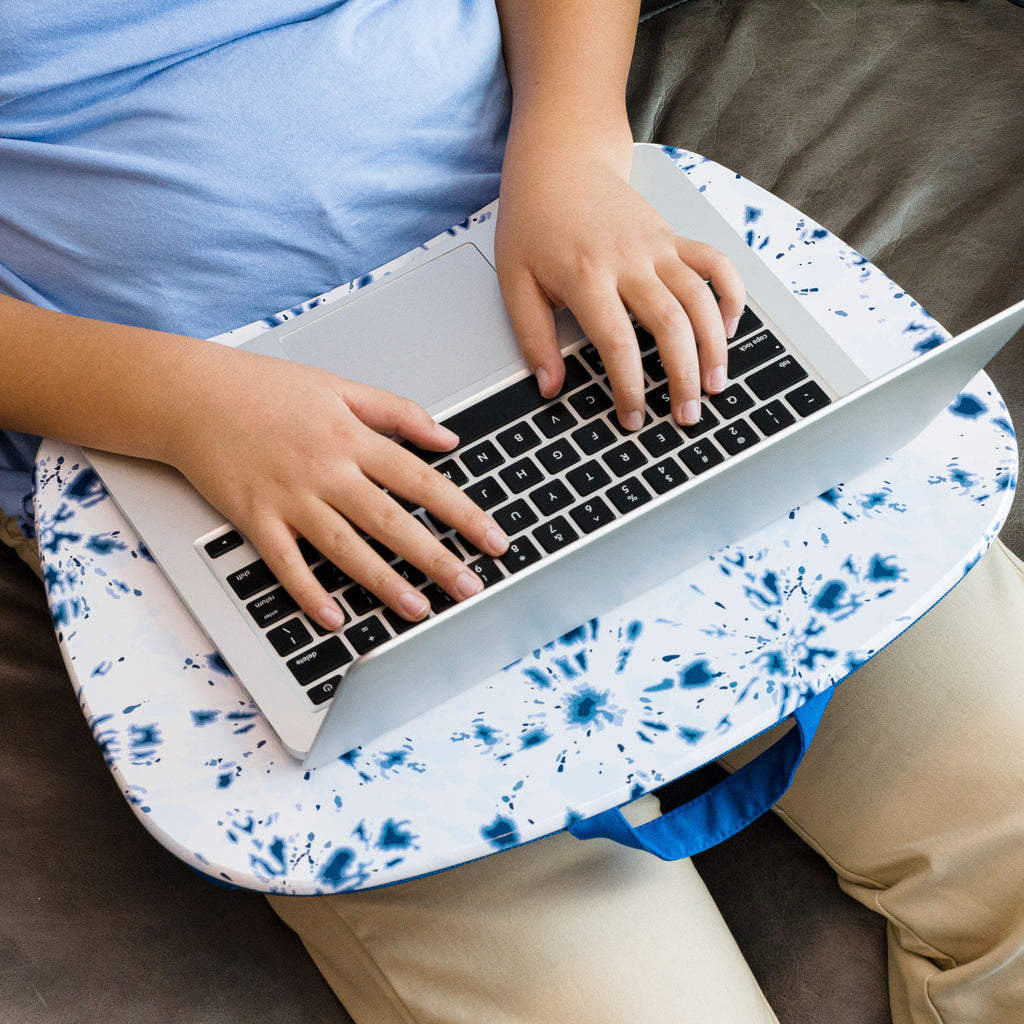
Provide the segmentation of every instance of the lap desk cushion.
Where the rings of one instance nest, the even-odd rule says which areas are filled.
[[[960,329],[1020,296],[1024,200],[1013,168],[1022,157],[1021,75],[1012,6],[993,3],[716,3],[693,0],[642,25],[630,94],[637,134],[691,147],[764,184],[830,227],[903,284],[949,329]],[[172,1021],[347,1020],[307,959],[257,896],[219,891],[196,878],[137,827],[99,757],[63,673],[36,580],[6,552],[0,566],[0,801],[6,821],[0,851],[6,880],[0,900],[0,1017],[13,1022],[137,1020]],[[843,916],[840,902],[805,898],[808,884],[832,887],[809,861],[799,875],[771,872],[773,896],[754,913],[737,914],[734,928],[782,1021],[884,1021],[877,999],[885,984],[877,933]],[[718,895],[737,907],[765,888],[766,868],[786,844],[767,821],[734,840],[732,869]],[[1017,422],[1024,420],[1021,339],[1002,354],[991,371]],[[858,957],[873,965],[880,980],[864,1005],[832,980],[849,976]],[[810,104],[800,79],[751,72],[753,67],[802,70],[817,98]],[[947,82],[949,54],[986,54],[961,66],[955,90]],[[786,135],[771,137],[764,117],[786,110]],[[794,947],[794,937],[810,935],[815,941]]]

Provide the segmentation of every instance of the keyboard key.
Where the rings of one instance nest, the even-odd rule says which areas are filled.
[[[615,435],[604,420],[598,420],[572,431],[572,438],[585,454],[590,455],[595,453],[615,442]]]
[[[578,423],[576,418],[562,402],[557,402],[539,412],[532,417],[533,422],[547,438],[553,438],[563,433]]]
[[[286,663],[296,680],[302,685],[307,685],[327,674],[336,670],[352,660],[352,655],[339,637],[334,636]]]
[[[312,642],[313,637],[301,619],[295,618],[270,630],[267,634],[268,639],[279,655],[286,656],[291,654]]]
[[[479,576],[483,582],[485,589],[500,581],[504,576],[500,566],[496,561],[486,556],[482,556],[469,564],[469,568]]]
[[[589,533],[615,520],[615,515],[606,503],[601,498],[595,497],[577,506],[570,510],[570,515],[584,533]]]
[[[736,332],[732,341],[738,341],[757,330],[762,326],[762,322],[758,316],[749,307],[745,307]]]
[[[468,479],[465,473],[459,465],[454,459],[449,459],[435,467],[436,470],[457,486],[462,486]]]
[[[544,475],[538,466],[530,458],[524,458],[500,471],[499,475],[511,493],[519,494],[531,487],[535,487],[543,481]]]
[[[601,458],[617,477],[623,477],[638,471],[647,464],[648,460],[639,447],[632,441],[627,441],[604,453]]]
[[[786,400],[801,417],[807,416],[818,409],[831,404],[831,400],[820,386],[815,381],[808,381],[807,383],[785,395]]]
[[[391,567],[413,587],[418,587],[425,583],[427,578],[423,572],[405,560],[401,560]]]
[[[569,403],[581,419],[587,419],[607,410],[613,406],[613,401],[610,395],[598,384],[594,383],[569,397]]]
[[[538,451],[536,457],[548,472],[554,474],[581,461],[581,457],[579,453],[566,437]]]
[[[524,499],[520,498],[501,508],[494,511],[491,515],[508,536],[513,536],[538,522],[538,516]]]
[[[741,414],[755,405],[754,400],[741,384],[737,383],[718,394],[709,396],[709,401],[718,413],[725,419]]]
[[[682,444],[682,439],[678,431],[672,424],[662,423],[649,428],[638,435],[638,440],[652,457],[656,458],[668,453]]]
[[[280,587],[260,597],[246,605],[247,610],[259,627],[263,629],[298,610],[298,605],[283,588]]]
[[[573,355],[564,356],[565,374],[563,385],[558,395],[563,396],[589,382],[593,379],[591,374],[577,356]]]
[[[493,477],[489,477],[465,488],[464,493],[479,507],[486,511],[496,506],[506,499],[508,495]]]
[[[536,432],[526,423],[521,423],[498,434],[497,441],[509,456],[514,457],[525,453],[540,444],[540,439]]]
[[[617,412],[612,412],[608,418],[620,435],[625,436],[632,436],[637,432],[628,429],[619,421]],[[650,413],[645,411],[642,427],[648,426],[654,421]]]
[[[339,610],[342,620],[338,627],[334,629],[328,629],[312,619],[307,619],[308,624],[316,635],[320,637],[325,637],[335,632],[342,626],[352,620],[341,603],[339,599],[336,595],[333,599]]]
[[[543,516],[550,516],[572,504],[575,499],[564,482],[556,479],[530,492],[529,497],[539,510]]]
[[[606,370],[601,356],[595,345],[588,343],[580,349],[579,354],[590,367],[597,376],[602,377],[606,376]]]
[[[745,419],[739,419],[716,432],[714,438],[729,455],[736,455],[759,442],[760,438]]]
[[[480,477],[503,464],[505,460],[493,443],[488,440],[461,454],[460,458],[462,462],[474,477]]]
[[[651,500],[651,495],[636,477],[631,477],[608,489],[605,494],[620,513],[624,514],[637,508]]]
[[[356,585],[343,592],[342,597],[356,617],[363,615],[376,608],[380,607],[383,603],[376,595],[361,585]]]
[[[258,560],[231,574],[227,578],[228,583],[239,599],[244,600],[278,582],[263,560]]]
[[[322,586],[328,591],[334,591],[351,582],[350,577],[330,561],[326,561],[313,569],[313,575]]]
[[[326,680],[311,687],[305,691],[308,698],[315,706],[319,706],[333,697],[336,690],[341,681],[341,676],[335,676],[330,679]]]
[[[671,402],[668,385],[664,384],[653,388],[647,392],[645,397],[647,406],[653,415],[660,418],[669,416],[671,412]]]
[[[345,635],[358,655],[364,654],[388,640],[390,636],[379,616],[374,615],[345,630]]]
[[[419,622],[410,621],[404,618],[396,612],[389,608],[385,608],[382,613],[387,624],[395,635],[403,633],[414,626]]]
[[[635,327],[638,345],[641,353],[646,353],[656,348],[656,339],[649,332],[637,325]]]
[[[780,400],[776,399],[751,413],[751,419],[764,436],[770,436],[796,421],[792,413]]]
[[[792,356],[787,356],[777,362],[747,377],[746,383],[760,399],[764,400],[807,377],[807,373]]]
[[[644,371],[652,383],[659,383],[667,379],[667,374],[663,366],[659,351],[655,350],[642,357],[642,364]]]
[[[702,440],[682,450],[680,457],[688,469],[695,475],[699,474],[724,461],[724,457],[710,440]]]
[[[643,471],[642,476],[657,494],[663,494],[684,482],[688,477],[679,464],[670,458],[662,461]]]
[[[240,534],[235,530],[231,530],[204,544],[204,549],[210,559],[215,559],[233,550],[242,545],[243,540]]]
[[[701,417],[696,424],[680,426],[684,433],[691,439],[701,436],[719,424],[718,418],[706,404],[701,403]]]
[[[421,592],[430,604],[431,609],[436,615],[451,607],[456,603],[455,599],[450,596],[437,583],[432,583],[424,587]]]
[[[297,537],[297,545],[301,555],[308,566],[314,565],[324,557],[309,541],[302,537]]]
[[[728,351],[728,376],[735,379],[756,367],[784,353],[784,347],[770,331],[764,329],[748,339],[732,345]]]
[[[612,479],[607,472],[597,461],[593,460],[569,471],[566,475],[566,479],[580,497],[586,497],[610,483]]]
[[[579,535],[569,522],[562,516],[558,516],[543,524],[533,531],[533,536],[541,545],[547,553],[552,553],[578,539]]]
[[[507,551],[500,557],[500,562],[510,574],[516,573],[540,560],[542,555],[529,539],[524,537],[513,538]]]
[[[540,393],[534,378],[530,376],[519,381],[449,417],[443,425],[458,435],[462,446],[467,446],[484,437],[523,418],[543,406],[547,402]],[[427,453],[428,460],[432,456],[445,453]]]

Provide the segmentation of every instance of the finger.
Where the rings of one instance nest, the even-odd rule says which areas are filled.
[[[677,245],[680,258],[712,285],[718,297],[719,314],[728,340],[734,336],[743,311],[746,297],[742,277],[732,261],[724,254],[710,246],[690,240],[680,239]]]
[[[361,422],[380,434],[393,434],[404,438],[423,448],[434,451],[446,451],[458,445],[458,437],[445,427],[437,423],[418,403],[392,392],[355,382],[345,381],[343,401]]]
[[[699,368],[699,385],[708,393],[720,393],[727,385],[727,342],[725,330],[713,293],[706,285],[700,273],[679,261],[671,261],[658,266],[660,277],[684,310],[692,329]]]
[[[639,323],[655,337],[659,354],[669,386],[671,414],[676,421],[682,424],[695,424],[700,418],[701,379],[697,348],[691,323],[678,298],[660,278],[650,277],[635,285],[632,291],[623,293],[627,304]],[[700,287],[707,291],[702,281],[698,281]]]
[[[619,423],[628,430],[637,430],[642,426],[644,418],[645,385],[637,338],[622,298],[615,287],[598,285],[585,290],[580,289],[575,296],[570,297],[570,307],[588,338],[600,352],[612,391]]]
[[[558,394],[564,381],[565,368],[556,333],[551,304],[543,290],[531,273],[521,273],[510,278],[506,277],[501,280],[502,296],[517,340],[526,362],[536,379],[542,395],[546,398],[551,398]]]

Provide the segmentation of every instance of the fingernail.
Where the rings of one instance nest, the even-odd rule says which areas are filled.
[[[695,400],[688,400],[683,402],[681,410],[681,419],[688,424],[694,424],[698,422],[701,416],[701,412],[700,403]]]
[[[710,389],[714,391],[721,391],[727,386],[727,376],[725,367],[721,366],[716,366],[712,370],[709,377]]]
[[[427,601],[422,595],[412,592],[406,592],[400,597],[399,604],[401,610],[411,617],[418,618],[425,614],[429,606]]]
[[[438,424],[436,428],[436,432],[439,440],[447,444],[450,448],[458,445],[459,441],[458,435],[442,425]]]
[[[469,598],[480,592],[483,588],[483,582],[477,574],[471,571],[467,570],[460,573],[455,581],[455,587],[459,595],[463,598]]]
[[[725,326],[725,328],[727,339],[733,338],[738,328],[740,317],[735,317],[728,322]]]
[[[637,431],[643,424],[643,414],[636,409],[626,415],[624,423],[625,428],[630,431]]]
[[[543,367],[539,367],[535,372],[536,381],[541,394],[547,397],[548,389],[551,383],[551,379],[549,374]]]
[[[488,548],[492,553],[501,554],[507,549],[509,542],[508,538],[504,533],[497,529],[491,528],[485,536],[485,542]]]
[[[320,609],[318,617],[323,625],[329,629],[336,629],[343,623],[343,617],[336,605],[326,605]]]

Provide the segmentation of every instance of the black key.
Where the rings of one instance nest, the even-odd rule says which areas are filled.
[[[362,538],[367,545],[386,562],[390,563],[398,557],[391,549],[381,541],[373,537],[366,535],[362,535]]]
[[[341,681],[341,676],[335,676],[330,679],[326,680],[311,687],[305,691],[308,698],[315,706],[319,706],[333,697],[336,690]]]
[[[671,402],[668,385],[663,384],[648,391],[646,395],[646,403],[648,407],[655,416],[660,418],[669,416],[671,412]]]
[[[730,341],[739,340],[759,329],[762,325],[762,321],[749,307],[745,307],[734,336]]]
[[[663,494],[684,482],[688,477],[678,463],[671,459],[665,459],[655,465],[643,471],[642,476],[657,494]]]
[[[302,556],[307,565],[311,566],[317,563],[324,557],[309,541],[300,536],[297,540],[297,545]]]
[[[423,572],[403,559],[394,565],[393,569],[409,583],[412,587],[417,587],[426,582],[427,577]]]
[[[619,420],[617,412],[612,412],[608,418],[620,435],[625,436],[633,436],[637,431],[627,429]],[[645,412],[642,427],[646,427],[652,423],[653,419],[649,412]]]
[[[690,439],[701,436],[719,424],[719,420],[708,406],[701,402],[701,417],[696,424],[680,426]]]
[[[464,488],[464,493],[483,510],[489,510],[506,499],[508,495],[492,476]]]
[[[548,438],[556,437],[578,423],[577,419],[562,402],[557,402],[539,412],[532,417],[532,421],[542,432]]]
[[[601,498],[595,497],[577,506],[570,510],[570,515],[584,533],[589,533],[615,520],[615,515],[609,507]]]
[[[242,545],[243,540],[238,531],[230,530],[230,531],[208,542],[204,545],[204,549],[210,558],[214,559]]]
[[[331,562],[327,561],[313,569],[313,575],[327,591],[334,591],[351,582],[350,578],[339,568]]]
[[[807,416],[818,409],[828,405],[831,401],[820,385],[813,381],[808,381],[807,383],[785,395],[786,400],[801,417]]]
[[[276,579],[263,560],[258,560],[231,574],[227,577],[227,581],[239,599],[244,600],[277,583]]]
[[[501,470],[499,475],[512,494],[519,494],[531,487],[535,487],[544,479],[544,475],[536,464],[530,458],[524,458]]]
[[[324,637],[336,632],[337,628],[352,620],[342,605],[338,597],[332,597],[337,606],[342,617],[342,621],[336,629],[328,629],[312,619],[307,620],[316,635],[320,637]]]
[[[372,610],[381,606],[383,602],[373,593],[361,585],[356,585],[343,592],[342,596],[350,609],[357,616],[363,615]]]
[[[587,419],[612,407],[613,401],[609,394],[599,385],[595,383],[590,386],[569,397],[569,403],[579,416],[583,419]]]
[[[454,459],[449,459],[434,468],[457,486],[462,486],[468,479],[465,473],[459,465]]]
[[[343,666],[352,660],[352,655],[339,637],[334,636],[286,663],[296,680],[302,685],[306,685]]]
[[[738,419],[715,433],[714,438],[729,455],[736,455],[759,442],[760,438],[745,419]]]
[[[392,632],[397,635],[401,634],[416,625],[423,620],[411,621],[404,618],[396,612],[389,608],[384,608],[383,615]]]
[[[391,636],[378,616],[374,615],[356,624],[345,631],[345,636],[349,641],[357,654],[364,654],[388,640]]]
[[[313,636],[300,619],[296,618],[270,630],[267,635],[268,639],[279,655],[286,656],[291,654],[312,642]]]
[[[667,453],[682,445],[682,439],[674,426],[668,423],[662,423],[649,428],[638,435],[638,439],[651,456],[656,458]]]
[[[450,596],[437,583],[432,583],[422,589],[421,593],[429,602],[432,610],[436,615],[442,612],[456,604],[455,599]]]
[[[770,436],[787,426],[795,422],[795,418],[788,408],[779,400],[775,400],[751,413],[751,419],[764,436]]]
[[[563,516],[559,516],[543,524],[533,531],[533,536],[548,553],[552,553],[577,539],[579,535],[569,522]]]
[[[521,423],[498,434],[496,439],[509,456],[514,457],[522,454],[540,444],[540,439],[536,432],[526,423]]]
[[[727,419],[744,412],[754,406],[754,400],[741,384],[737,383],[718,394],[709,396],[709,401],[723,418]]]
[[[495,561],[488,557],[484,556],[469,563],[469,568],[479,576],[483,582],[485,589],[504,578],[500,565]]]
[[[642,353],[646,353],[656,348],[656,339],[647,331],[637,325],[635,329],[639,348]]]
[[[733,378],[739,377],[755,367],[781,355],[785,351],[783,346],[770,331],[762,330],[749,339],[733,344],[728,351],[728,377]]]
[[[556,473],[577,463],[581,460],[581,456],[565,437],[538,451],[537,458],[549,473]]]
[[[573,503],[574,499],[565,483],[560,480],[553,480],[529,493],[529,497],[544,516],[550,516]]]
[[[298,610],[298,605],[283,588],[280,587],[260,597],[246,605],[247,610],[259,627],[265,628]]]
[[[747,378],[746,383],[760,399],[764,400],[793,385],[807,377],[807,373],[792,356],[787,356],[777,362],[752,374]]]
[[[682,450],[680,457],[689,470],[695,475],[699,474],[722,462],[725,456],[714,446],[710,440],[702,440]]]
[[[528,538],[520,537],[512,540],[508,549],[499,561],[510,574],[516,573],[540,560],[542,555]]]
[[[653,383],[659,383],[667,380],[667,374],[663,366],[659,351],[655,350],[642,357],[642,364],[644,371]]]
[[[611,482],[611,478],[604,468],[595,460],[593,460],[569,471],[566,475],[567,480],[580,497],[585,497],[593,493]]]
[[[519,420],[543,406],[546,401],[540,393],[534,378],[530,376],[519,381],[461,411],[444,421],[444,426],[458,434],[461,446],[466,446],[495,431]],[[428,453],[427,457],[437,457],[438,453]]]
[[[601,356],[595,345],[588,343],[580,349],[579,354],[590,367],[597,376],[604,377],[607,373]]]
[[[535,524],[538,520],[538,516],[524,499],[520,498],[501,508],[496,510],[492,514],[494,519],[505,532],[510,537],[522,531]]]
[[[642,505],[651,500],[651,495],[635,476],[618,483],[613,487],[608,489],[605,494],[620,513],[624,514]]]
[[[591,455],[613,443],[616,438],[608,424],[603,420],[598,420],[572,431],[571,437],[586,455]]]
[[[632,441],[627,441],[604,453],[601,458],[617,477],[623,477],[637,471],[647,464],[648,460],[639,447]]]
[[[581,361],[574,355],[569,355],[564,358],[565,370],[565,377],[559,395],[563,396],[587,383],[592,380],[592,376]]]
[[[461,560],[464,556],[464,552],[460,550],[453,537],[449,536],[441,538],[441,543],[453,554]]]
[[[466,467],[474,477],[480,477],[503,464],[505,460],[491,441],[486,441],[460,455],[461,460]]]

